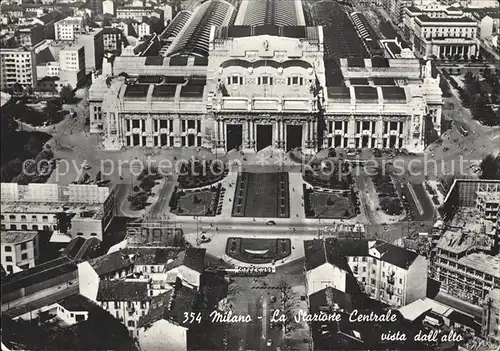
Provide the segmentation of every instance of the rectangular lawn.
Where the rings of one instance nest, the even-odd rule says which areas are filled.
[[[284,173],[245,173],[238,176],[233,209],[233,216],[255,217],[274,218],[289,218],[289,193],[288,174]],[[235,213],[235,207],[241,203],[242,212]],[[240,200],[236,198],[240,192],[242,189],[243,198]],[[282,200],[280,196],[284,196]]]
[[[217,195],[215,192],[207,191],[202,191],[194,193],[188,193],[184,195],[179,198],[179,204],[183,210],[182,215],[204,215],[204,209],[207,210],[211,208],[211,203],[213,198]],[[199,201],[194,201],[196,196]]]
[[[355,215],[355,210],[350,197],[344,197],[336,194],[320,192],[313,192],[310,196],[311,205],[316,215],[320,218],[338,219],[343,218],[350,218]]]

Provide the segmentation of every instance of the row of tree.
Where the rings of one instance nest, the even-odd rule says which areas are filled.
[[[464,88],[459,90],[460,97],[465,108],[470,108],[473,118],[481,122],[486,125],[491,126],[500,125],[500,114],[498,110],[495,114],[492,108],[491,104],[495,104],[498,103],[498,95],[494,93],[491,94],[491,99],[489,94],[483,88],[477,76],[473,75],[471,72],[467,72],[464,78]]]

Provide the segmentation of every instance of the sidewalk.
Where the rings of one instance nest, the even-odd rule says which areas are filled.
[[[301,173],[289,173],[289,196],[290,214],[290,218],[296,218],[304,220],[305,216],[303,194],[303,184],[304,184]]]
[[[218,217],[226,218],[230,218],[232,213],[232,207],[233,203],[234,195],[238,173],[234,171],[230,171],[227,176],[222,182],[222,186],[226,189],[225,194],[223,200],[222,212]]]

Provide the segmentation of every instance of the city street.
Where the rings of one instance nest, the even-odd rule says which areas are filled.
[[[280,282],[285,280],[290,288],[304,285],[303,259],[299,259],[276,268],[276,273],[272,273],[262,277],[231,277],[231,282],[229,288],[229,302],[233,307],[233,315],[250,315],[253,321],[249,323],[232,323],[228,335],[228,350],[276,350],[281,344],[284,336],[282,328],[271,324],[271,317],[275,309],[282,309],[281,293],[279,289]],[[297,301],[296,308],[298,308],[299,295],[293,294]],[[299,343],[302,340],[294,340]]]

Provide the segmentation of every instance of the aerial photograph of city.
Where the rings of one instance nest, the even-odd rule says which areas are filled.
[[[411,350],[500,351],[500,0],[0,0],[0,126],[1,351],[17,350],[216,351]]]

